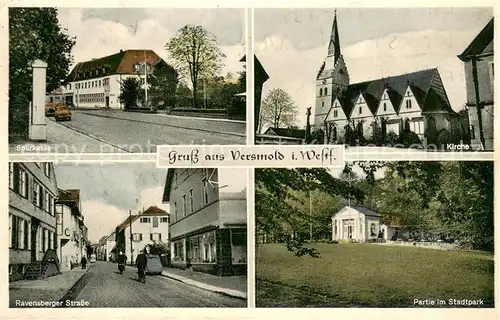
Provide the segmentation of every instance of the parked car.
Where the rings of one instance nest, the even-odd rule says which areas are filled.
[[[161,274],[163,271],[163,266],[161,262],[161,260],[159,256],[154,254],[146,254],[147,260],[147,268],[146,273],[149,274]]]
[[[65,120],[71,120],[71,118],[72,114],[70,110],[67,106],[63,104],[60,104],[56,106],[55,114],[54,115],[56,121]]]
[[[49,117],[54,116],[56,109],[56,105],[53,103],[46,103],[45,108],[45,116]]]

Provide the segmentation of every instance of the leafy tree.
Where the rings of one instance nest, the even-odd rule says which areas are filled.
[[[266,168],[255,170],[255,184],[256,186],[255,195],[256,228],[258,233],[269,234],[282,234],[289,250],[294,252],[298,256],[306,255],[317,256],[318,252],[313,248],[303,247],[305,239],[297,236],[303,226],[303,213],[289,201],[299,201],[295,192],[306,192],[310,190],[320,190],[333,196],[342,195],[351,195],[355,198],[361,200],[364,196],[358,189],[353,186],[349,186],[346,182],[334,177],[324,168],[307,168],[285,169]]]
[[[73,61],[71,51],[75,43],[75,39],[69,36],[66,29],[60,27],[57,15],[58,11],[54,8],[19,8],[9,8],[9,137],[26,136],[28,129],[28,107],[32,97],[32,76],[31,63],[37,59],[43,60],[48,64],[46,81],[47,85],[47,92],[51,92],[64,84],[70,66]]]
[[[124,109],[129,109],[137,107],[138,101],[142,95],[141,82],[138,78],[130,77],[121,82],[121,94],[119,95],[119,99],[122,104],[124,104]]]
[[[167,244],[165,243],[154,243],[146,245],[147,251],[151,254],[155,254],[160,256],[169,253],[169,249]]]
[[[197,98],[200,78],[211,78],[222,70],[224,55],[218,47],[216,37],[201,26],[190,25],[186,25],[178,31],[176,35],[167,43],[165,47],[175,65],[176,68],[185,78],[190,80],[193,90],[193,107],[197,108]]]
[[[149,92],[151,104],[155,108],[161,105],[163,109],[167,106],[174,106],[177,88],[179,81],[179,74],[173,67],[162,60],[161,60],[155,65],[154,71],[152,75],[148,81],[151,87]]]
[[[274,128],[290,127],[295,124],[297,113],[298,115],[297,107],[291,96],[287,92],[280,88],[275,88],[270,90],[262,102],[261,111],[261,122],[264,124],[268,124]]]

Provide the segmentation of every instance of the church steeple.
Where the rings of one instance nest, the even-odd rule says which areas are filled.
[[[341,55],[338,27],[337,21],[336,10],[334,12],[334,18],[331,33],[329,45],[328,50],[328,56],[334,56],[334,64],[336,64]]]

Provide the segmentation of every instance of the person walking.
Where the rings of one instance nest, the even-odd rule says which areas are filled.
[[[138,269],[139,280],[143,282],[145,282],[145,276],[147,265],[147,258],[145,254],[145,250],[142,250],[140,254],[138,256],[136,260],[136,265]]]
[[[81,265],[82,269],[85,269],[86,268],[87,260],[85,256],[83,256],[81,260]]]

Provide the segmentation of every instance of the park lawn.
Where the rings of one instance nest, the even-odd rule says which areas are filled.
[[[305,257],[296,257],[281,244],[259,244],[256,250],[256,307],[309,307],[313,306],[330,307],[414,307],[414,299],[483,299],[484,303],[483,307],[494,307],[494,263],[492,255],[478,252],[452,252],[423,248],[369,244],[316,244],[312,245],[321,253],[320,258]]]

